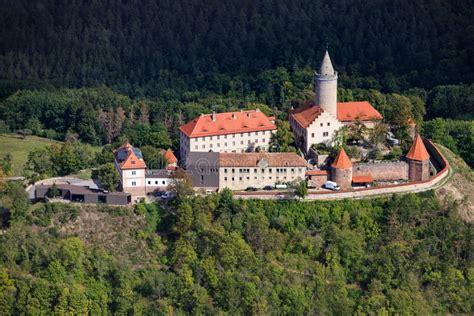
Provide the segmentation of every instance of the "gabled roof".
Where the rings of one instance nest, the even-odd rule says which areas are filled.
[[[418,134],[415,139],[415,140],[406,157],[407,158],[411,160],[416,160],[420,161],[429,160],[430,157],[428,153],[420,135]]]
[[[295,153],[218,153],[218,163],[219,167],[257,167],[260,161],[264,161],[264,165],[268,167],[306,167],[307,163],[303,158]]]
[[[146,168],[145,160],[144,162],[143,158],[142,153],[140,149],[133,146],[127,143],[114,150],[114,156],[117,163],[121,169],[142,169]]]
[[[163,155],[167,161],[168,164],[173,164],[178,162],[177,158],[176,157],[170,148],[163,153]]]
[[[341,149],[336,158],[331,166],[334,168],[339,169],[347,169],[352,168],[352,164],[343,147]]]
[[[270,130],[276,130],[276,125],[263,113],[259,109],[255,110],[231,112],[209,114],[203,114],[180,127],[180,131],[189,137],[196,137],[220,135],[247,132]],[[213,115],[215,119],[213,121]]]
[[[323,109],[319,106],[315,105],[313,101],[308,101],[304,106],[294,109],[290,110],[290,116],[292,116],[298,123],[302,128],[306,128],[318,117],[323,113]]]
[[[358,118],[363,121],[376,120],[382,119],[384,117],[367,101],[362,101],[358,102],[343,102],[337,103],[337,119],[340,121],[353,121]]]
[[[343,102],[337,103],[337,120],[342,121],[354,121],[358,118],[363,121],[378,120],[383,118],[381,114],[367,101],[363,101],[359,102]],[[317,105],[312,101],[308,101],[304,106],[290,110],[290,114],[298,123],[302,128],[306,128],[325,111],[321,107]]]

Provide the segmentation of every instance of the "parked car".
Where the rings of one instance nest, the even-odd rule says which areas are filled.
[[[265,190],[269,191],[274,189],[274,187],[270,185],[266,185],[268,186],[264,186],[263,189],[264,190]]]
[[[175,194],[172,192],[166,191],[168,192],[164,192],[161,196],[161,199],[164,200],[169,200],[173,198],[174,198]]]
[[[287,189],[287,185],[285,184],[276,184],[275,187],[277,189]]]
[[[327,181],[324,185],[325,188],[328,189],[335,191],[339,191],[340,189],[339,185],[335,182],[331,181]]]
[[[254,187],[248,187],[244,190],[250,192],[256,191],[258,190]]]

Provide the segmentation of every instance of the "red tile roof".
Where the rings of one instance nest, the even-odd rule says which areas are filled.
[[[319,106],[316,106],[313,101],[308,101],[304,106],[294,109],[290,110],[290,114],[298,123],[302,128],[306,128],[318,117],[323,113],[323,109]]]
[[[361,102],[343,102],[337,103],[337,119],[340,121],[353,121],[357,118],[363,121],[367,121],[377,119],[383,119],[382,115],[367,101],[363,101]],[[290,109],[290,114],[298,123],[301,127],[306,128],[318,117],[325,111],[320,106],[316,105],[312,101],[308,101],[304,106],[291,110]]]
[[[428,153],[420,135],[418,134],[415,139],[411,148],[406,156],[406,158],[413,160],[423,161],[425,160],[429,160],[430,157]]]
[[[307,176],[313,176],[324,175],[328,175],[329,172],[326,170],[318,170],[315,169],[311,170],[307,170],[305,174]]]
[[[306,167],[307,163],[303,158],[295,153],[219,153],[219,167],[256,167],[259,161],[263,160],[264,158],[269,168],[270,167]]]
[[[353,121],[357,118],[363,121],[378,120],[383,118],[381,114],[367,101],[360,102],[343,102],[337,103],[337,119],[340,121]]]
[[[341,149],[337,156],[332,165],[333,168],[340,169],[347,169],[352,168],[352,164],[343,147]]]
[[[366,175],[354,176],[352,178],[352,182],[355,183],[370,183],[374,181],[374,178],[369,174],[370,175]]]
[[[114,150],[115,161],[116,160],[121,169],[142,169],[146,168],[146,164],[142,157],[141,151],[137,148],[134,147],[128,143],[127,143]]]
[[[172,151],[173,150],[169,149],[165,151],[163,155],[164,155],[165,159],[166,159],[168,164],[173,164],[178,162],[178,161],[176,157]]]
[[[190,137],[210,136],[257,131],[274,130],[276,129],[276,125],[263,113],[259,109],[255,110],[233,112],[217,113],[215,115],[215,120],[212,120],[212,114],[203,114],[180,127],[181,132]]]

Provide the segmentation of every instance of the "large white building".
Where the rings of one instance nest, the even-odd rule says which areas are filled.
[[[289,117],[289,121],[294,133],[297,146],[305,153],[307,153],[312,144],[324,143],[331,144],[335,132],[343,126],[351,124],[358,119],[370,128],[374,126],[374,122],[382,119],[382,115],[367,101],[357,102],[337,102],[337,83],[338,75],[333,66],[328,51],[326,51],[319,72],[315,74],[315,99],[306,103],[304,106],[290,110]]]
[[[180,154],[182,161],[186,161],[187,156],[191,152],[234,152],[238,153],[256,151],[268,151],[271,137],[277,128],[273,117],[268,117],[258,109],[254,110],[221,113],[203,114],[180,127]]]

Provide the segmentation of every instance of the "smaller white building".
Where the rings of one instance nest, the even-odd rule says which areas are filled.
[[[158,191],[166,191],[167,188],[170,184],[172,179],[171,175],[171,171],[166,169],[159,169],[157,170],[147,170],[146,175],[146,193],[150,193]]]
[[[114,150],[115,166],[119,174],[121,187],[122,191],[131,193],[133,197],[146,196],[146,185],[145,180],[146,164],[143,158],[142,152],[138,148],[134,147],[128,143],[127,143]]]

